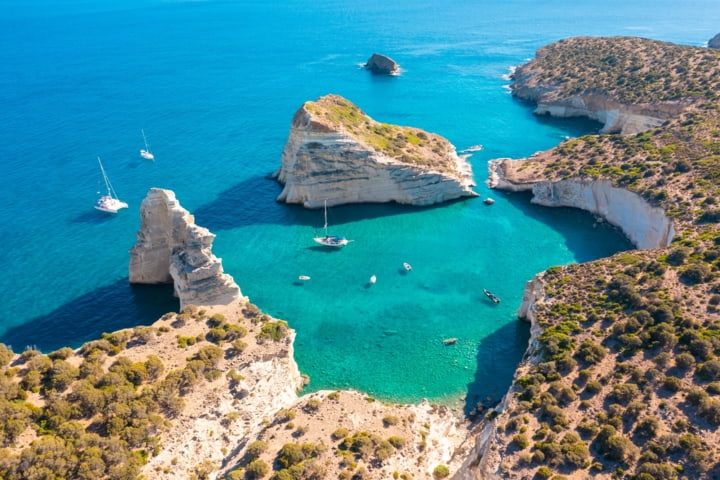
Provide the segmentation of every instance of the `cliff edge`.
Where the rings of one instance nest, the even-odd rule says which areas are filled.
[[[538,50],[534,59],[513,71],[511,88],[513,95],[536,104],[535,113],[561,117],[583,116],[603,123],[602,133],[615,133],[632,134],[658,127],[669,119],[676,117],[690,106],[717,96],[717,76],[720,71],[720,52],[714,49],[692,47],[633,37],[574,37],[545,46]]]
[[[350,203],[382,203],[394,201],[402,204],[429,205],[468,196],[477,196],[471,189],[475,185],[470,164],[456,153],[454,146],[441,136],[410,127],[403,127],[376,122],[348,100],[336,95],[327,95],[313,102],[307,102],[294,114],[289,136],[282,155],[282,165],[274,175],[284,187],[277,200],[289,203],[299,203],[308,208],[320,208],[327,199],[328,206]]]

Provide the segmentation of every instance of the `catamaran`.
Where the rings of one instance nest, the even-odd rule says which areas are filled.
[[[144,140],[145,148],[140,150],[140,155],[144,158],[150,160],[154,160],[154,156],[150,151],[149,146],[144,133],[144,130],[141,129],[142,134]]]
[[[109,213],[116,213],[121,209],[128,208],[128,204],[119,200],[114,190],[104,169],[99,156],[98,157],[98,161],[107,190],[107,195],[102,195],[98,200],[94,207],[95,209]]]
[[[352,240],[348,240],[346,237],[342,236],[329,235],[328,232],[327,207],[327,200],[325,200],[324,207],[324,231],[325,235],[318,237],[313,237],[315,242],[325,246],[332,247],[342,247],[348,244]]]

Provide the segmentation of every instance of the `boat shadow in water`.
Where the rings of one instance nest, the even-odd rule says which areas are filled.
[[[12,347],[16,353],[20,353],[30,346],[46,353],[66,346],[76,348],[87,342],[101,338],[103,333],[144,325],[151,325],[164,314],[171,311],[179,312],[179,300],[173,296],[173,285],[131,285],[127,277],[110,285],[96,289],[69,302],[49,313],[35,318],[22,325],[13,327],[0,336],[0,342]]]
[[[91,208],[87,211],[85,211],[77,216],[69,220],[71,223],[86,224],[101,224],[109,222],[113,220],[117,216],[110,214],[104,213]]]
[[[505,394],[512,383],[515,371],[527,348],[530,335],[530,324],[519,319],[506,325],[482,340],[478,346],[475,377],[473,381],[468,385],[466,399],[463,411],[465,415],[474,420],[482,418],[488,408],[495,407]]]
[[[229,230],[241,227],[261,224],[300,225],[322,228],[322,205],[316,209],[308,209],[300,205],[283,203],[276,200],[283,188],[276,180],[268,177],[257,176],[248,179],[218,194],[215,200],[199,207],[192,212],[198,225],[202,225],[215,233],[221,230]],[[329,209],[330,224],[334,227],[345,224],[349,224],[363,220],[388,216],[420,213],[435,208],[445,208],[450,205],[471,200],[471,196],[445,202],[441,204],[424,207],[398,204],[393,202],[380,204],[366,203],[334,206]]]

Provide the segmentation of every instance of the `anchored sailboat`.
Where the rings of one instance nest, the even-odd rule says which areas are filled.
[[[98,200],[94,208],[101,211],[109,213],[116,213],[123,208],[128,208],[128,204],[119,200],[114,190],[104,169],[99,156],[98,157],[98,161],[107,190],[107,195],[102,195]]]
[[[150,160],[154,160],[154,156],[150,151],[150,149],[143,130],[142,128],[141,131],[143,136],[145,148],[140,150],[140,155],[144,158]]]
[[[351,241],[343,236],[328,235],[327,205],[327,200],[325,200],[324,207],[324,231],[325,235],[320,237],[314,237],[315,242],[325,246],[332,247],[342,247],[346,245]]]

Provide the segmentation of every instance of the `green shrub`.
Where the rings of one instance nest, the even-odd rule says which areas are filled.
[[[687,284],[693,285],[705,282],[711,278],[711,273],[710,269],[706,264],[700,263],[696,263],[688,266],[680,272],[680,279]]]
[[[258,341],[263,341],[267,339],[277,342],[283,339],[287,335],[288,327],[287,322],[279,320],[281,321],[272,322],[270,321],[263,324],[260,332],[257,336]]]
[[[398,424],[400,420],[397,416],[391,415],[385,415],[387,416],[383,417],[382,421],[385,427],[393,426]]]
[[[448,467],[444,465],[437,465],[433,471],[433,478],[438,479],[447,478],[450,474],[450,472]]]
[[[530,446],[530,441],[526,435],[522,433],[518,434],[517,434],[513,437],[512,442],[516,447],[522,450]]]
[[[553,474],[553,472],[549,467],[545,466],[541,466],[536,472],[536,476],[541,479],[549,479]]]
[[[637,385],[632,383],[627,383],[625,384],[617,384],[613,386],[612,391],[612,395],[620,404],[626,405],[640,394],[640,391]]]
[[[397,449],[401,449],[406,443],[407,442],[404,438],[396,436],[392,436],[388,438],[388,442],[395,448]]]
[[[703,363],[698,366],[696,374],[703,380],[708,381],[712,381],[720,379],[720,360],[713,359],[707,361]]]
[[[607,354],[607,349],[601,345],[598,344],[589,339],[585,339],[580,346],[576,355],[584,362],[592,364],[596,364],[603,360]]]
[[[251,480],[256,480],[266,476],[270,469],[268,465],[264,461],[260,459],[255,459],[248,464],[245,469],[245,475],[246,479]]]
[[[263,453],[267,450],[267,442],[260,440],[253,442],[249,444],[246,450],[245,455],[250,459],[254,459],[259,457]]]
[[[293,443],[285,443],[276,456],[276,462],[284,468],[288,468],[305,460],[306,456],[301,446]]]

